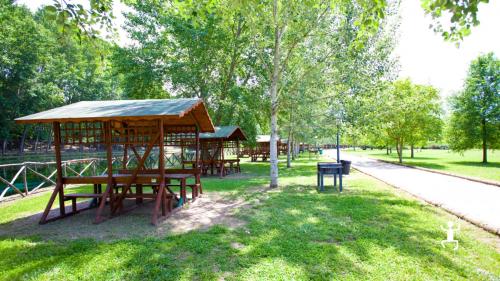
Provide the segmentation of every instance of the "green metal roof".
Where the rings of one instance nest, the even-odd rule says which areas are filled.
[[[185,98],[181,99],[161,99],[139,100],[117,100],[95,101],[83,101],[60,107],[34,114],[15,119],[17,121],[30,121],[41,120],[80,119],[110,118],[119,117],[133,117],[156,116],[180,116],[201,101],[195,98]]]
[[[202,100],[197,98],[183,98],[179,99],[159,99],[137,100],[118,100],[96,101],[83,101],[45,111],[15,119],[16,123],[32,123],[69,122],[106,121],[147,120],[164,119],[165,124],[176,125],[198,125],[202,132],[214,132],[214,127]]]
[[[200,134],[200,139],[217,139],[221,138],[226,139],[233,139],[246,140],[246,138],[243,132],[239,126],[221,126],[219,127],[215,127],[215,133],[204,133]]]

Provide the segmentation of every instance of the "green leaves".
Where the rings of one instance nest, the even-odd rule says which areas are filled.
[[[94,38],[100,35],[99,29],[105,30],[110,33],[115,32],[112,23],[113,16],[112,9],[113,0],[90,0],[90,9],[86,10],[81,4],[75,4],[70,1],[61,1],[53,0],[53,4],[51,5],[44,6],[44,12],[48,20],[53,20],[57,25],[58,31],[65,36],[76,36],[81,41],[83,35],[90,38]]]
[[[464,37],[469,35],[472,27],[479,25],[479,21],[477,17],[478,8],[481,3],[488,3],[490,0],[466,0],[462,1],[450,0],[421,0],[422,6],[426,13],[432,16],[435,22],[431,27],[435,32],[439,32],[445,40],[453,42],[458,42],[462,41]],[[443,20],[442,17],[449,17],[449,20]]]

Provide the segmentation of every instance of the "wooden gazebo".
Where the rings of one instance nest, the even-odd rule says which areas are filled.
[[[123,212],[125,199],[133,198],[137,204],[141,204],[145,198],[153,201],[152,223],[156,225],[161,208],[164,217],[173,209],[174,200],[180,203],[187,201],[186,187],[192,188],[192,201],[202,192],[200,178],[201,169],[167,169],[165,162],[166,148],[181,146],[181,140],[190,140],[196,148],[194,161],[199,162],[199,136],[201,132],[214,132],[214,126],[201,99],[165,99],[158,100],[84,101],[16,119],[17,123],[52,123],[54,134],[55,155],[57,168],[57,178],[56,185],[43,214],[40,220],[41,224],[71,215],[93,207],[97,208],[95,223],[105,220],[104,212],[108,204],[110,217]],[[64,177],[61,163],[61,150],[72,145],[90,145],[106,147],[107,173],[101,176]],[[82,194],[67,194],[64,187],[68,184],[90,184],[94,186],[93,192]],[[113,148],[119,148],[123,150],[119,157],[123,158],[122,167],[113,167]],[[77,198],[93,198],[96,203],[78,210]],[[57,196],[59,201],[59,214],[49,218],[49,214]],[[145,163],[148,157],[157,159],[155,167],[146,168]],[[130,151],[136,159],[135,168],[127,165]],[[66,211],[65,201],[71,201],[71,211]],[[142,192],[144,187],[151,187],[151,193]],[[188,178],[194,178],[194,184],[186,184]],[[178,196],[171,187],[180,187]],[[171,180],[176,180],[179,184],[172,184]],[[100,186],[106,185],[104,192]]]
[[[240,152],[240,156],[244,157],[245,156],[249,156],[252,162],[258,161],[258,158],[262,158],[262,161],[266,161],[270,156],[270,141],[271,135],[257,135],[256,139],[256,143],[254,147],[251,147],[249,144],[245,145],[244,149]],[[283,146],[285,146],[285,152],[286,150],[286,144],[282,144],[281,140],[278,135],[277,143],[278,151],[278,156],[283,150]]]
[[[241,172],[239,155],[240,143],[242,141],[246,141],[247,139],[240,127],[236,126],[223,126],[219,127],[216,127],[214,133],[203,133],[200,135],[201,151],[201,167],[204,174],[208,174],[208,170],[213,175],[215,171],[222,177],[231,172]]]

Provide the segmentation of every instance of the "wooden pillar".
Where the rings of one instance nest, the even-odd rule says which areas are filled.
[[[239,139],[237,139],[236,142],[236,149],[237,159],[240,159],[240,148]]]
[[[158,214],[160,206],[162,207],[162,214],[165,214],[164,205],[166,199],[164,195],[165,189],[165,167],[164,158],[165,154],[164,145],[164,130],[163,119],[159,119],[158,122],[159,137],[158,146],[159,144],[158,164],[160,179],[158,191],[155,203],[155,207],[153,211],[152,224],[157,225]]]
[[[222,138],[220,141],[220,151],[221,155],[220,160],[220,177],[224,177],[224,171],[225,167],[224,158],[224,144]]]
[[[60,126],[59,122],[53,122],[54,140],[55,151],[56,165],[56,185],[51,196],[42,216],[39,222],[41,224],[47,223],[47,218],[57,195],[59,195],[60,216],[65,216],[64,199],[64,194],[62,180],[63,182],[63,174],[61,156],[61,149]]]
[[[195,146],[196,151],[195,156],[196,167],[198,170],[199,166],[199,158],[200,148],[199,131],[198,126],[196,126],[195,137],[196,137]]]
[[[181,139],[181,163],[182,169],[185,169],[184,158],[184,149],[183,142]]]
[[[54,122],[53,125],[54,133],[55,155],[57,171],[56,184],[58,187],[59,201],[60,215],[62,216],[66,215],[65,214],[64,195],[63,178],[62,170],[61,149],[60,124],[59,122],[58,122]]]
[[[104,124],[104,133],[105,141],[107,156],[107,186],[102,198],[96,214],[95,223],[99,223],[103,221],[102,213],[104,209],[106,202],[107,197],[109,197],[110,204],[111,210],[113,207],[113,184],[114,186],[113,177],[113,173],[112,168],[113,170],[112,149],[112,142],[111,137],[112,139],[111,126],[111,121],[106,121]]]
[[[125,144],[124,147],[123,161],[122,165],[123,169],[127,169],[128,155],[128,144]],[[127,136],[127,140],[128,142],[128,138]]]

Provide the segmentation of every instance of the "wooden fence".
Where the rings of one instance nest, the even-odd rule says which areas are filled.
[[[42,188],[55,185],[56,166],[56,162],[51,161],[49,162],[27,162],[12,164],[6,164],[0,165],[0,169],[13,169],[16,173],[9,173],[14,176],[8,177],[5,172],[3,176],[0,175],[0,185],[7,185],[2,191],[0,188],[0,202],[13,194],[17,194],[23,197],[29,196],[31,194]],[[64,176],[72,176],[105,175],[107,172],[106,158],[91,158],[68,160],[62,162],[62,167]],[[172,153],[165,156],[165,161],[168,166],[173,167],[182,163],[181,154],[177,153]],[[117,157],[113,158],[113,165],[117,167],[127,167],[137,162],[134,155],[129,155],[127,163],[123,166],[123,157]],[[146,161],[144,166],[152,168],[159,164],[157,160],[152,154]],[[191,160],[193,153],[184,153],[184,160]],[[30,180],[32,183],[34,178],[41,182],[30,188]],[[38,169],[41,166],[45,167],[43,172]]]

